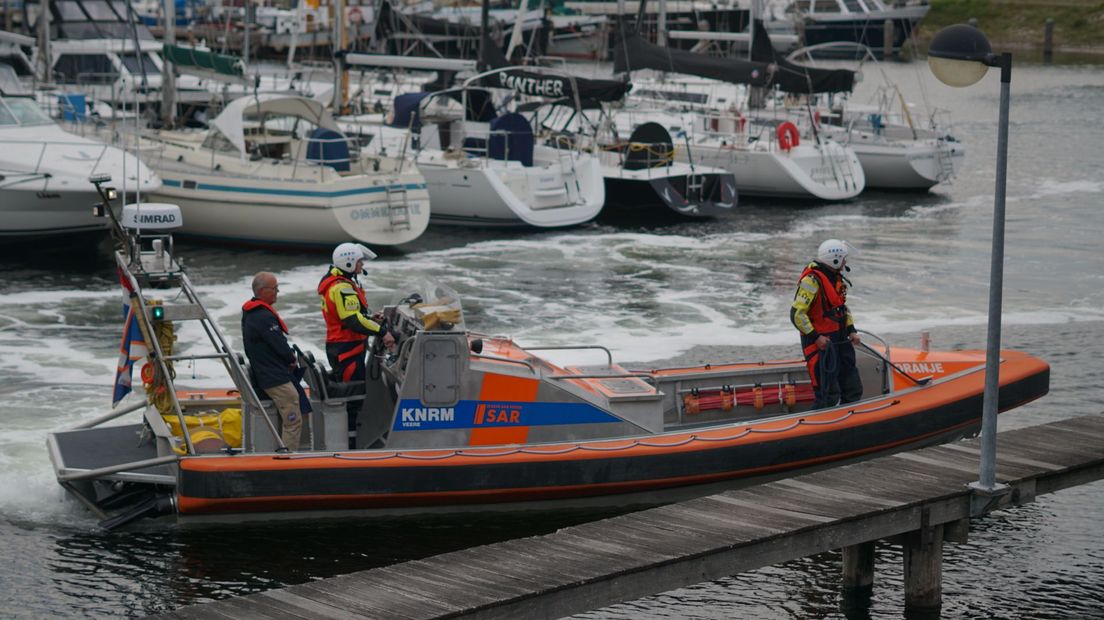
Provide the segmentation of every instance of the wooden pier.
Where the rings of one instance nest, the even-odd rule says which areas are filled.
[[[440,618],[461,616],[485,618],[557,618],[835,549],[843,549],[844,587],[868,589],[874,580],[874,541],[897,536],[904,546],[906,607],[917,609],[940,607],[943,541],[964,542],[970,518],[1001,508],[1029,503],[1037,496],[1104,478],[1104,414],[1075,418],[998,434],[997,480],[1010,486],[1006,494],[980,499],[965,486],[977,479],[980,445],[976,440],[918,450],[562,529],[549,535],[508,541],[219,602],[182,608],[162,617],[181,618]]]

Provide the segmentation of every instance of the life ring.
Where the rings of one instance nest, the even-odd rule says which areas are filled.
[[[777,128],[777,136],[780,149],[787,152],[799,145],[799,133],[795,124],[789,121],[783,121]]]

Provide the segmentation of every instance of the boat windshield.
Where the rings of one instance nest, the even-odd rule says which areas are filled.
[[[464,328],[464,320],[461,299],[459,293],[447,285],[432,281],[415,282],[408,290],[408,294],[398,302],[398,306],[408,305],[415,310],[415,315],[422,321],[425,328],[430,329],[443,327],[450,330],[455,327]]]
[[[29,126],[53,124],[53,120],[41,109],[33,99],[20,97],[1,97],[0,102],[0,125],[7,126],[15,125],[22,126]]]

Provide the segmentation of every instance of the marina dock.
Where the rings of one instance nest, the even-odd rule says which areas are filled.
[[[998,434],[996,479],[1008,485],[1007,493],[985,498],[973,494],[965,485],[977,479],[980,443],[974,440],[912,451],[562,529],[551,534],[488,545],[224,601],[185,607],[160,618],[243,618],[291,617],[312,618],[439,618],[463,616],[485,618],[558,618],[836,549],[843,549],[843,587],[868,589],[874,581],[874,542],[881,539],[899,540],[904,549],[906,606],[916,609],[939,608],[943,541],[965,542],[970,518],[1031,502],[1039,496],[1104,478],[1104,416],[1099,413]]]

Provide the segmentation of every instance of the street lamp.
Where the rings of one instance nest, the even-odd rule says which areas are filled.
[[[986,365],[984,390],[979,480],[969,485],[974,492],[971,507],[972,517],[982,513],[998,498],[1009,491],[1008,485],[995,483],[996,440],[999,384],[999,365],[1003,276],[1008,125],[1011,71],[1011,53],[994,54],[987,38],[981,31],[971,25],[959,24],[944,28],[935,35],[928,49],[928,61],[933,74],[945,84],[956,87],[970,86],[980,80],[990,67],[1001,67],[1001,81],[991,263]]]

